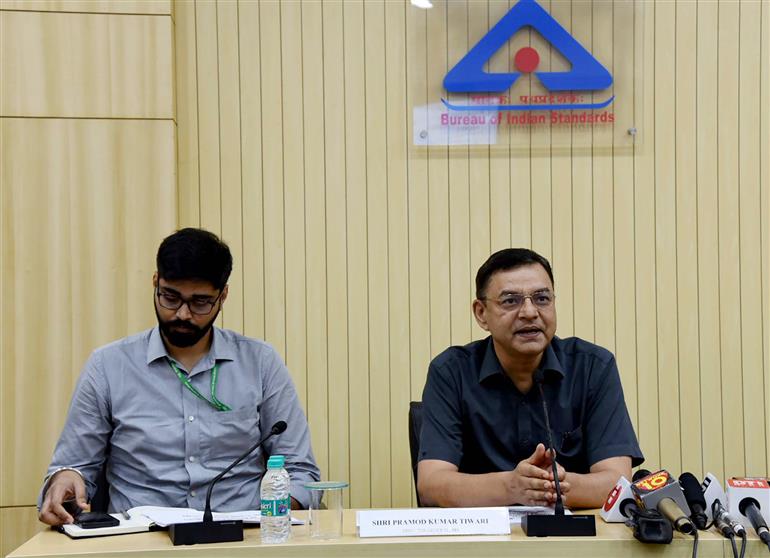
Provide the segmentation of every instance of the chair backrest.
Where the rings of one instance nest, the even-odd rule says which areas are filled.
[[[417,491],[417,469],[422,421],[422,402],[416,401],[411,401],[409,408],[409,415],[408,419],[409,427],[409,440],[411,459],[417,502],[418,506],[421,506],[419,495]]]

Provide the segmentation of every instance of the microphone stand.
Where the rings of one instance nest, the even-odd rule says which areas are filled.
[[[285,421],[280,421],[274,424],[269,434],[252,446],[210,482],[207,492],[204,512],[202,522],[173,524],[169,526],[169,537],[175,546],[207,543],[243,541],[243,520],[230,520],[214,521],[211,509],[211,496],[214,485],[227,473],[271,437],[280,434],[286,430],[287,425]]]
[[[522,528],[527,536],[596,536],[595,515],[565,515],[556,460],[556,454],[553,442],[548,411],[543,386],[543,372],[539,369],[534,376],[534,380],[537,384],[540,392],[548,437],[549,450],[552,460],[551,464],[556,493],[556,498],[554,515],[527,514],[522,519]]]

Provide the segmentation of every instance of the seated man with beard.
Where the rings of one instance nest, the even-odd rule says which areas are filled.
[[[76,387],[65,424],[39,498],[40,521],[52,525],[74,522],[73,515],[62,505],[69,500],[83,510],[95,490],[95,480],[104,466],[109,487],[110,511],[122,511],[141,505],[204,508],[206,491],[209,481],[282,419],[289,425],[285,433],[272,438],[219,482],[213,494],[212,507],[219,511],[260,509],[259,486],[269,454],[284,454],[291,481],[292,507],[308,507],[310,496],[301,484],[321,478],[313,456],[307,422],[288,372],[278,353],[267,344],[212,325],[227,297],[232,258],[228,247],[209,231],[187,228],[164,238],[157,253],[157,270],[152,280],[158,326],[97,349],[86,363]]]

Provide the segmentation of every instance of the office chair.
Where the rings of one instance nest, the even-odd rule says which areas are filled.
[[[416,496],[418,508],[421,505],[419,495],[417,488],[417,468],[422,420],[422,402],[416,401],[411,401],[409,407],[408,423],[409,425],[409,441],[412,467]]]

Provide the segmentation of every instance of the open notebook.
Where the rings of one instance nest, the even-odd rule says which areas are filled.
[[[201,522],[204,512],[189,508],[174,508],[151,506],[137,506],[123,513],[110,514],[121,521],[118,526],[86,529],[74,524],[60,527],[61,531],[73,538],[77,538],[135,533],[166,528],[170,524]],[[259,525],[260,521],[260,511],[252,510],[234,512],[213,512],[213,520],[242,520],[244,524]],[[292,517],[292,525],[298,525],[304,524],[302,520]]]

